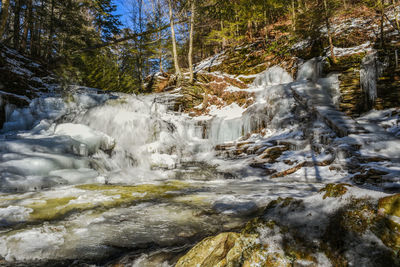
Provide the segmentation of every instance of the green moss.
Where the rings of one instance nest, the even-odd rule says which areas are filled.
[[[386,246],[390,248],[398,255],[400,254],[400,225],[397,223],[384,216],[379,216],[377,220],[376,219],[376,224],[372,227],[372,231],[376,234],[375,235],[379,237]]]
[[[245,226],[241,232],[243,234],[258,234],[258,229],[266,226],[272,229],[274,227],[275,223],[274,221],[270,221],[266,222],[262,219],[258,217],[248,222],[247,222]]]
[[[116,99],[110,100],[106,103],[112,106],[116,106],[125,104],[129,103],[127,101],[127,99],[123,98],[120,98]]]
[[[261,44],[257,44],[240,48],[233,48],[227,51],[224,56],[224,60],[218,65],[212,67],[210,71],[219,71],[233,75],[248,75],[255,74],[259,73],[263,71],[267,68],[265,57],[265,52],[262,46],[258,47]]]
[[[106,200],[100,203],[99,202],[93,203],[89,202],[79,203],[70,203],[71,200],[77,199],[77,197],[69,197],[40,200],[25,207],[33,209],[33,211],[30,215],[30,219],[36,221],[41,221],[56,220],[68,215],[72,212],[82,211],[94,209],[107,209],[132,204],[138,201],[143,201],[158,198],[168,198],[173,196],[168,194],[168,191],[176,191],[185,187],[185,184],[177,181],[161,185],[142,185],[134,186],[112,185],[92,184],[75,186],[76,188],[88,191],[95,191],[100,193],[105,196],[110,196],[115,198]]]
[[[335,198],[343,196],[348,190],[347,187],[351,187],[351,185],[347,184],[328,184],[322,189],[318,192],[325,192],[323,199],[325,199],[328,197]]]
[[[250,84],[254,82],[255,78],[251,78],[239,77],[239,80],[246,84]]]
[[[373,229],[374,233],[381,239],[383,243],[394,250],[398,255],[400,252],[400,224],[394,221],[387,217],[387,215],[392,216],[400,217],[400,194],[390,196],[386,197],[379,200],[378,204],[379,214],[376,225]]]
[[[285,242],[284,244],[284,248],[285,256],[289,258],[293,263],[297,260],[303,260],[312,262],[316,262],[317,261],[315,257],[313,255],[312,257],[312,252],[311,250],[306,248],[299,245],[299,243],[289,243]]]
[[[329,223],[322,237],[323,242],[321,248],[334,266],[348,266],[348,261],[341,252],[346,245],[347,239],[351,236],[355,237],[363,235],[374,223],[376,209],[369,199],[352,199],[349,204],[339,209],[333,214],[330,217]]]
[[[362,234],[370,227],[374,224],[376,215],[376,206],[367,199],[352,199],[347,209],[342,214],[343,218],[342,219],[342,226],[351,231],[356,232]]]
[[[271,209],[278,208],[284,208],[289,207],[292,209],[302,208],[303,201],[299,199],[295,199],[290,197],[286,198],[282,198],[280,197],[277,199],[272,201],[267,205],[266,210]]]
[[[120,196],[120,198],[114,200],[113,203],[117,205],[127,203],[140,199],[148,199],[162,197],[170,197],[166,193],[169,191],[175,191],[184,188],[186,184],[178,181],[174,181],[167,184],[160,185],[148,184],[141,185],[135,186],[113,185],[94,184],[82,185],[76,186],[76,188],[84,190],[101,192],[103,194],[109,196]]]
[[[182,195],[184,196],[179,196],[174,198],[173,201],[180,203],[184,203],[184,204],[198,207],[202,207],[206,208],[209,207],[208,199],[209,198],[205,196],[193,195]]]
[[[359,69],[361,63],[366,54],[367,53],[363,52],[361,53],[348,55],[336,58],[336,62],[334,63],[328,60],[327,61],[324,70],[327,73],[335,71],[346,72],[344,71],[348,72],[352,70]]]
[[[30,215],[31,220],[49,220],[56,219],[60,217],[73,210],[76,207],[73,205],[68,205],[69,201],[76,199],[76,197],[66,197],[62,198],[57,198],[40,201],[27,206],[29,208],[33,209],[33,211]]]
[[[384,212],[385,214],[400,217],[400,194],[396,194],[396,195],[389,196],[381,199],[380,198],[378,206],[380,210]]]

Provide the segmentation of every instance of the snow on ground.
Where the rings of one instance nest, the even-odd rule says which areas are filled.
[[[334,47],[334,53],[336,57],[340,57],[357,54],[363,52],[368,53],[373,51],[373,47],[370,41],[367,42],[358,46],[353,47],[345,48]],[[326,52],[326,56],[330,57],[331,56],[331,52],[329,47],[325,48]]]
[[[202,71],[200,70],[211,68],[215,66],[217,66],[221,64],[224,58],[223,54],[225,53],[223,52],[222,52],[202,61],[197,65],[194,67],[195,72]]]
[[[235,103],[230,104],[232,105],[225,106],[221,108],[219,108],[215,106],[211,106],[210,109],[209,113],[211,116],[215,116],[219,118],[223,118],[224,120],[228,120],[241,117],[243,113],[245,110],[244,108]]]

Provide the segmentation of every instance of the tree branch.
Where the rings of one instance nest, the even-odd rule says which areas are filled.
[[[111,42],[106,42],[99,44],[91,46],[78,50],[77,50],[72,53],[77,53],[89,51],[94,50],[113,45],[140,37],[156,33],[164,30],[170,27],[169,23],[158,28],[149,30],[144,32],[130,34],[124,37],[110,41]],[[186,19],[177,22],[176,24],[180,24],[185,22],[188,20]]]

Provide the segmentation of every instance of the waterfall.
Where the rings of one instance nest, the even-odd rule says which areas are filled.
[[[179,167],[182,163],[213,158],[213,147],[218,144],[235,141],[242,137],[253,133],[257,133],[266,128],[272,131],[288,128],[292,121],[295,102],[289,86],[293,81],[292,77],[282,68],[275,66],[260,74],[250,89],[255,92],[255,103],[247,108],[241,107],[235,103],[221,108],[214,107],[208,116],[192,118],[186,114],[171,111],[176,95],[170,94],[158,94],[141,96],[121,94],[100,94],[92,90],[78,90],[67,98],[51,97],[34,99],[28,107],[11,110],[2,130],[9,138],[0,144],[0,152],[7,155],[0,158],[1,179],[14,175],[13,179],[3,185],[10,189],[27,190],[34,188],[50,187],[60,183],[68,184],[102,182],[115,183],[141,183],[168,179],[175,169]],[[31,175],[37,177],[34,184],[29,183]],[[314,65],[317,61],[305,64],[304,69]],[[30,162],[35,162],[35,167],[30,167]],[[20,154],[22,147],[25,152]]]
[[[323,67],[323,63],[322,58],[314,58],[312,59],[307,61],[303,64],[300,67],[297,74],[297,81],[308,81],[317,82],[318,78],[322,76]]]

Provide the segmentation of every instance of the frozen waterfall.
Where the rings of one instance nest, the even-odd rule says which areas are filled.
[[[374,103],[377,97],[377,83],[378,79],[382,74],[385,69],[388,65],[388,62],[380,62],[378,56],[377,51],[366,56],[362,61],[360,72],[360,79],[361,87],[366,94],[368,99],[372,103]]]
[[[118,94],[101,94],[92,90],[81,90],[67,98],[53,97],[35,99],[29,107],[11,110],[2,130],[0,149],[1,190],[12,190],[26,191],[68,184],[101,182],[106,183],[140,183],[167,179],[180,164],[201,159],[212,159],[214,145],[235,141],[242,137],[260,133],[262,129],[274,130],[284,128],[291,124],[295,103],[290,86],[293,82],[292,76],[282,68],[275,66],[258,75],[251,89],[255,94],[254,104],[247,108],[240,107],[235,103],[225,107],[212,109],[209,116],[192,118],[188,115],[172,111],[170,107],[177,95],[153,95],[141,96]],[[305,79],[317,79],[320,72],[320,61],[314,59],[305,63],[300,69],[297,83],[303,83]],[[319,81],[323,87],[328,87],[336,79],[329,77]]]

